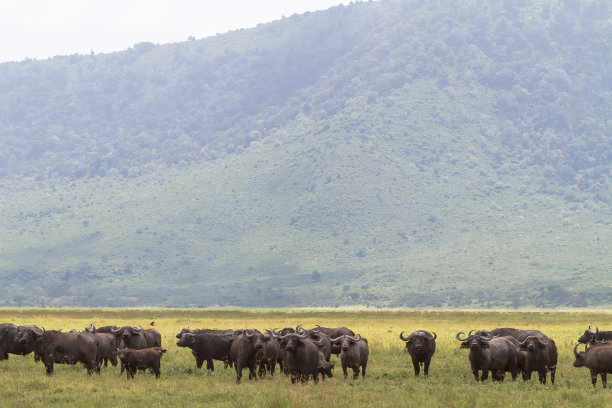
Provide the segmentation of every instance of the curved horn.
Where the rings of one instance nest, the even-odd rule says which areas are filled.
[[[517,343],[521,346],[525,344],[529,338],[534,337],[532,336],[528,336],[522,341],[520,341],[520,338],[517,338]]]
[[[461,339],[460,335],[465,335],[465,333],[463,332],[458,332],[456,335],[456,339],[459,341],[467,341],[469,337],[470,336],[462,338]]]
[[[300,333],[304,331],[304,327],[303,329],[302,325],[298,325],[297,327],[296,325],[295,331],[296,333]]]
[[[314,326],[317,326],[309,331],[312,333],[319,333],[320,329],[320,327],[318,324]]]
[[[544,340],[538,337],[536,337],[536,338],[541,345],[546,345],[550,344],[550,341],[548,340]]]
[[[481,331],[479,335],[482,340],[485,341],[489,341],[494,337],[492,333],[489,331]]]
[[[319,346],[323,346],[323,340],[321,336],[317,334],[314,335],[316,336],[313,336],[312,340],[318,344]]]
[[[121,331],[122,333],[122,329],[121,328],[113,329],[111,327],[111,333],[114,335],[116,335],[120,333]]]
[[[45,330],[44,327],[42,330],[34,326],[33,325],[32,330],[36,335],[40,335],[44,334]]]
[[[303,330],[303,331],[297,334],[299,339],[305,339],[310,337],[310,333],[309,330]]]
[[[244,335],[248,338],[252,338],[254,336],[254,332],[251,330],[245,330]]]
[[[348,336],[347,337],[352,340],[356,342],[361,340],[361,336],[360,334],[356,334],[358,335],[354,337]]]
[[[343,339],[346,335],[341,335],[340,337],[336,338],[331,338],[330,336],[330,342],[334,343]]]
[[[402,341],[408,341],[410,338],[410,336],[406,338],[403,337],[403,335],[404,331],[403,330],[400,334],[400,336],[399,336]]]
[[[579,344],[576,344],[573,351],[574,351],[574,354],[577,358],[579,354],[578,355],[577,348]]]
[[[431,333],[433,333],[433,340],[436,340],[437,338],[437,334],[436,333],[432,331]]]

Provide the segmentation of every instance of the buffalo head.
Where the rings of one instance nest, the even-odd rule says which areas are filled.
[[[476,350],[480,348],[489,348],[489,341],[493,338],[493,334],[489,331],[480,330],[473,334],[474,330],[471,330],[467,337],[461,337],[461,335],[465,335],[464,332],[457,333],[456,338],[457,340],[462,342],[461,348],[469,348],[472,350]]]
[[[428,332],[423,330],[414,332],[407,337],[403,337],[404,330],[400,334],[400,339],[406,342],[406,348],[408,348],[412,345],[415,351],[419,352],[423,350],[429,340],[434,340],[434,342],[437,337],[436,333],[432,331],[433,336]]]
[[[545,348],[550,342],[546,339],[542,338],[538,336],[528,336],[523,340],[517,340],[519,345],[519,349],[526,350],[531,352],[535,351],[538,347],[541,348]]]
[[[330,338],[330,342],[337,345],[340,345],[342,351],[348,352],[350,346],[361,340],[361,336],[359,334],[355,337],[347,335],[343,335],[337,338]]]

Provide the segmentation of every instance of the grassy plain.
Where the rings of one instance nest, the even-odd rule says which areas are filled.
[[[32,356],[11,356],[8,361],[0,362],[0,399],[5,407],[70,406],[121,407],[215,406],[262,407],[314,406],[323,407],[364,406],[449,407],[602,407],[612,401],[610,390],[602,389],[598,379],[598,389],[592,390],[588,370],[572,367],[573,358],[572,349],[579,335],[590,323],[606,329],[612,326],[612,313],[582,311],[566,312],[386,311],[252,310],[88,309],[0,309],[0,321],[18,324],[35,324],[50,329],[81,329],[93,322],[99,326],[108,324],[148,326],[151,320],[162,334],[163,345],[168,351],[162,360],[162,377],[158,380],[148,374],[138,373],[135,380],[127,381],[117,367],[102,368],[102,374],[88,377],[82,365],[72,366],[56,365],[54,376],[48,377],[41,363],[34,363]],[[189,350],[177,347],[175,335],[182,327],[201,328],[270,328],[298,325],[348,326],[369,339],[370,355],[367,378],[356,381],[343,381],[339,361],[333,356],[335,377],[317,385],[294,385],[283,375],[251,381],[243,379],[243,384],[235,385],[235,372],[217,363],[215,373],[196,369],[194,359]],[[476,383],[471,376],[466,350],[459,350],[455,335],[458,331],[496,327],[538,328],[555,340],[560,353],[556,384],[540,385],[536,380]],[[417,329],[433,330],[438,334],[437,347],[428,378],[414,376],[409,359],[398,336],[402,330],[412,331]]]

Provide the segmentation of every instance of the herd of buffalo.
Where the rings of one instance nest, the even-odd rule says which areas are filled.
[[[206,369],[214,371],[213,360],[222,361],[225,367],[234,367],[236,371],[236,383],[240,382],[243,369],[249,368],[249,380],[268,374],[274,375],[277,363],[281,372],[290,376],[292,383],[309,381],[310,376],[316,384],[319,378],[332,377],[333,364],[329,361],[332,354],[339,355],[344,378],[348,377],[347,369],[353,369],[353,379],[357,379],[360,373],[365,378],[369,354],[368,340],[345,327],[329,328],[317,326],[311,330],[302,327],[267,330],[262,333],[257,330],[242,330],[184,329],[176,335],[178,346],[190,348],[199,369],[206,360]],[[88,374],[99,373],[102,365],[107,366],[109,361],[114,366],[120,363],[121,373],[127,371],[127,378],[133,378],[137,370],[148,370],[159,377],[161,357],[167,351],[162,348],[161,335],[157,330],[126,326],[121,327],[111,326],[97,327],[93,324],[81,331],[46,330],[33,325],[16,325],[4,322],[0,327],[0,360],[8,359],[8,354],[26,355],[33,352],[35,361],[41,361],[45,366],[47,374],[52,374],[54,363],[65,364],[84,363]],[[547,373],[554,384],[558,355],[555,341],[537,330],[522,330],[511,328],[498,328],[493,330],[471,330],[467,335],[460,331],[456,336],[461,348],[468,348],[471,370],[476,380],[487,380],[490,371],[493,381],[502,381],[508,371],[514,380],[521,373],[523,380],[530,380],[532,372],[537,372],[541,383],[546,383]],[[607,373],[612,373],[612,331],[592,330],[590,326],[577,341],[585,345],[584,351],[578,351],[578,344],[574,347],[575,367],[589,367],[593,386],[600,374],[604,388],[607,384]],[[422,365],[425,376],[429,374],[429,367],[436,350],[436,333],[420,330],[405,336],[403,332],[399,335],[412,359],[415,375],[419,375]]]

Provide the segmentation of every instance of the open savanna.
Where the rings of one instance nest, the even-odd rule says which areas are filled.
[[[42,364],[34,363],[32,354],[24,357],[11,355],[8,361],[0,362],[0,398],[3,406],[110,406],[114,407],[159,406],[243,406],[247,407],[308,406],[331,407],[337,406],[502,407],[601,407],[612,402],[610,391],[602,388],[599,379],[597,389],[592,389],[588,370],[574,368],[572,350],[576,340],[590,323],[603,329],[612,327],[612,314],[608,312],[576,311],[568,312],[439,311],[368,311],[276,310],[61,309],[0,309],[0,322],[19,324],[35,324],[48,329],[82,329],[94,321],[98,325],[142,325],[147,328],[152,320],[161,333],[163,346],[168,350],[162,360],[161,379],[140,371],[131,381],[119,375],[119,367],[102,368],[101,375],[87,376],[84,366],[55,365],[55,375],[47,376]],[[216,372],[196,369],[190,350],[177,347],[175,334],[183,328],[269,328],[293,326],[301,324],[307,328],[317,324],[324,326],[347,326],[368,339],[370,348],[367,378],[356,380],[343,380],[339,360],[332,356],[335,365],[334,378],[318,384],[294,385],[283,375],[268,376],[256,381],[249,381],[247,376],[240,385],[236,385],[234,369],[224,370],[221,363],[215,364]],[[467,350],[460,350],[455,335],[459,331],[497,327],[538,328],[555,340],[560,351],[556,383],[541,385],[536,380],[475,383],[470,371]],[[432,362],[429,378],[415,376],[403,343],[398,337],[402,330],[410,332],[419,329],[433,330],[438,334],[437,350]]]

